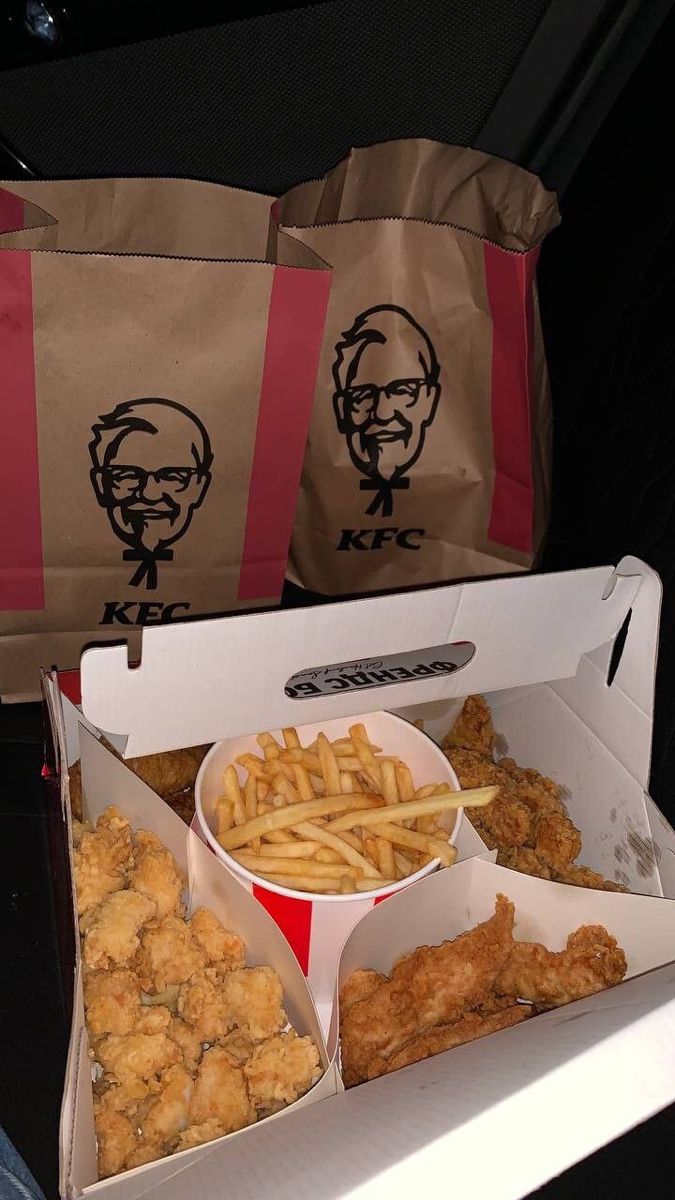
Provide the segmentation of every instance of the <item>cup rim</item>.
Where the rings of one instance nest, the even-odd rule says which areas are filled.
[[[269,881],[255,874],[240,864],[220,845],[207,822],[202,805],[202,783],[210,762],[223,745],[239,738],[226,738],[214,743],[202,761],[195,782],[195,809],[200,829],[214,853],[234,875],[262,889],[288,898],[310,902],[335,903],[357,903],[386,898],[427,877],[439,869],[442,860],[436,858],[413,874],[386,886],[365,892],[329,894],[295,890]],[[445,760],[447,770],[451,778],[452,790],[462,791],[453,767],[436,742],[428,734],[397,714],[384,710],[371,710],[415,729],[419,736],[427,739]],[[448,836],[448,844],[454,844],[464,816],[463,806],[456,810],[455,824]],[[361,714],[366,721],[370,713]],[[308,722],[308,724],[320,724],[320,722]],[[304,726],[298,725],[300,731]],[[256,735],[240,735],[246,737]]]

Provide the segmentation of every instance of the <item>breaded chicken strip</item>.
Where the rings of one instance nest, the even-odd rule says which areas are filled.
[[[96,1059],[102,1067],[108,1080],[112,1082],[127,1083],[137,1079],[148,1081],[166,1068],[179,1062],[182,1056],[179,1046],[165,1033],[154,1034],[132,1034],[125,1036],[109,1035],[96,1045]]]
[[[566,870],[580,852],[582,843],[580,832],[565,814],[551,811],[541,813],[535,824],[535,852],[540,861],[555,871]]]
[[[552,879],[552,874],[550,868],[538,858],[534,850],[526,847],[512,847],[508,848],[499,848],[497,856],[497,863],[502,866],[543,879]]]
[[[216,1120],[224,1133],[233,1132],[255,1122],[256,1118],[255,1110],[250,1102],[242,1070],[228,1052],[220,1047],[212,1047],[205,1052],[199,1068],[189,1108],[190,1124],[199,1125],[210,1120]]]
[[[383,983],[365,999],[356,1002],[341,1016],[341,1047],[343,1074],[347,1087],[368,1078],[368,1065],[375,1057],[388,1058],[425,1029],[435,1024],[456,1022],[466,1008],[475,1007],[487,999],[496,978],[507,962],[513,948],[512,934],[514,915],[513,904],[501,895],[497,897],[495,914],[487,921],[439,946],[419,948],[399,961],[394,967],[390,981]]]
[[[557,882],[599,890],[603,890],[626,893],[630,890],[625,886],[606,879],[598,873],[582,865],[571,864],[562,870],[554,872],[553,877]]]
[[[343,1018],[354,1003],[368,998],[383,983],[387,983],[387,977],[376,970],[368,969],[357,969],[351,973],[340,990],[339,998],[340,1010]]]
[[[83,919],[84,931],[83,956],[87,967],[95,970],[130,964],[140,945],[138,933],[155,915],[156,907],[154,900],[128,889],[108,895],[99,906],[88,911]]]
[[[299,1037],[293,1029],[276,1035],[260,1043],[243,1069],[251,1100],[258,1111],[280,1103],[284,1105],[292,1103],[307,1091],[320,1073],[320,1063],[317,1049],[311,1037]]]
[[[414,1038],[388,1060],[372,1060],[369,1066],[369,1078],[374,1078],[384,1073],[389,1073],[455,1047],[517,1024],[528,1018],[533,1012],[532,1005],[517,1004],[485,1016],[473,1012],[465,1014],[456,1022],[450,1025],[440,1025]]]
[[[109,895],[125,888],[127,871],[133,863],[131,829],[128,821],[115,807],[110,806],[99,816],[95,830],[89,830],[79,827],[77,844],[74,853],[74,864],[78,914],[82,915],[101,902]]]
[[[189,923],[192,935],[205,954],[207,965],[217,964],[220,972],[244,967],[246,959],[246,949],[244,941],[240,936],[225,928],[212,912],[203,907],[199,907],[194,912]]]
[[[171,914],[182,914],[181,896],[187,885],[186,877],[173,856],[156,835],[149,831],[139,830],[134,837],[134,865],[129,874],[130,887],[154,900],[157,906],[157,919],[161,920]]]
[[[91,1037],[95,1039],[108,1034],[124,1035],[132,1032],[140,1013],[140,983],[136,974],[127,968],[119,968],[109,971],[88,971],[84,979],[84,998],[87,1026]]]
[[[462,710],[449,733],[444,739],[442,745],[444,750],[455,748],[461,748],[473,751],[492,759],[496,735],[493,726],[490,710],[482,695],[472,695],[466,699]]]
[[[206,964],[206,956],[202,948],[194,937],[189,925],[178,915],[170,915],[160,922],[154,922],[145,929],[141,938],[141,944],[135,965],[145,992],[163,992],[169,985],[182,983]]]
[[[491,803],[476,810],[467,807],[466,812],[479,832],[486,830],[496,846],[510,846],[532,844],[534,835],[533,816],[531,809],[519,799],[514,782],[508,772],[488,759],[472,751],[464,749],[448,749],[446,754],[457,775],[460,784],[463,789],[494,785],[500,788],[499,794]]]
[[[496,992],[514,994],[523,999],[551,1007],[558,1006],[595,993],[619,983],[627,971],[626,957],[616,940],[603,926],[583,926],[569,935],[566,949],[556,953],[537,943],[515,942],[512,955],[498,976],[495,986]]]

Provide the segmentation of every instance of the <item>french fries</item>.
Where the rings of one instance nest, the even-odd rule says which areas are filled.
[[[454,793],[447,784],[431,783],[416,787],[408,764],[372,743],[364,724],[353,724],[348,735],[331,742],[322,731],[311,744],[303,747],[298,731],[291,726],[282,730],[278,741],[269,731],[257,735],[260,754],[244,753],[223,772],[223,794],[215,804],[216,840],[240,865],[262,879],[291,889],[318,894],[346,895],[388,888],[437,859],[444,868],[453,865],[458,854],[437,823],[442,814],[464,806],[489,804],[499,791],[494,786]]]

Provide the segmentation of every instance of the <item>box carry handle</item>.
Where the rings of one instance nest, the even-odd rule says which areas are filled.
[[[642,576],[619,576],[609,597],[601,599],[614,570],[607,566],[583,571],[494,579],[337,604],[145,628],[140,666],[129,668],[126,646],[93,647],[84,653],[81,670],[83,712],[97,728],[127,736],[126,755],[140,755],[293,724],[313,722],[380,709],[391,709],[575,675],[581,656],[613,638],[637,595]],[[356,685],[306,697],[301,703],[285,691],[292,677],[316,664],[352,664],[407,657],[438,650],[461,655],[461,644],[470,643],[476,650],[458,669],[424,672],[399,682],[382,681],[374,688]]]

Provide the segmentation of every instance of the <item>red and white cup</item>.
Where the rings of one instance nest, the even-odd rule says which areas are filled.
[[[335,988],[339,955],[346,938],[358,921],[376,904],[437,870],[440,865],[438,858],[403,880],[365,893],[335,895],[301,892],[269,882],[250,872],[221,847],[215,835],[217,827],[216,803],[223,794],[223,775],[229,765],[234,764],[243,785],[247,772],[234,761],[245,753],[261,754],[254,735],[217,742],[203,760],[195,785],[196,813],[200,834],[221,861],[254,895],[274,918],[292,947],[308,980],[323,1022],[329,1019]],[[382,748],[383,754],[399,756],[410,768],[415,788],[430,784],[446,784],[453,790],[459,790],[458,780],[449,762],[435,742],[410,723],[393,714],[381,711],[366,714],[358,719],[365,725],[372,743]],[[307,746],[323,731],[330,741],[346,736],[355,719],[351,717],[297,727],[302,745]],[[447,830],[449,843],[454,843],[463,817],[462,808],[447,812],[439,821]],[[272,731],[275,738],[282,743],[281,731]]]

